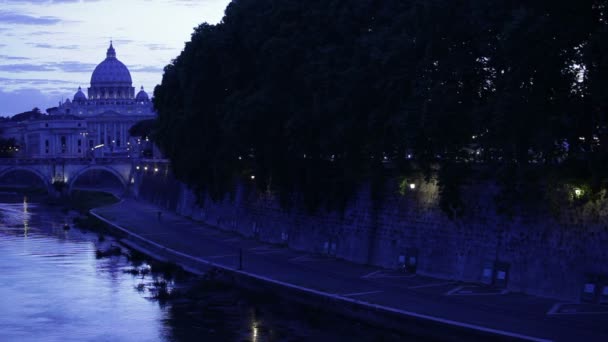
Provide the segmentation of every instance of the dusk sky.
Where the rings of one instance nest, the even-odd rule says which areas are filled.
[[[151,96],[155,85],[161,82],[163,68],[182,51],[185,42],[189,41],[193,28],[204,22],[215,24],[221,20],[225,9],[230,0],[0,0],[0,116],[8,116],[38,107],[44,110],[49,107],[56,106],[62,98],[72,98],[80,85],[86,93],[93,70],[105,57],[109,42],[113,40],[117,56],[130,70],[136,92],[142,85]]]

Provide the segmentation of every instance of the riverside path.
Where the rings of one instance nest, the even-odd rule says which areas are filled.
[[[560,302],[555,300],[508,292],[503,290],[479,285],[404,273],[291,250],[284,247],[267,244],[197,222],[144,202],[127,199],[116,204],[92,210],[92,214],[127,233],[125,240],[129,245],[149,250],[151,246],[165,258],[191,268],[194,263],[221,268],[242,278],[254,280],[262,290],[267,283],[269,289],[284,288],[311,298],[325,299],[331,312],[342,306],[353,312],[358,312],[360,317],[390,317],[391,322],[398,322],[404,329],[423,330],[414,332],[440,340],[518,340],[541,341],[608,341],[608,306]]]

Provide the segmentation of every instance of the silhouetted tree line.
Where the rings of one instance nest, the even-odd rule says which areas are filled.
[[[42,113],[38,107],[34,107],[31,111],[28,111],[16,114],[9,117],[0,117],[0,158],[9,158],[14,157],[17,152],[18,152],[20,147],[17,141],[13,138],[6,138],[4,135],[4,129],[3,124],[10,123],[17,123],[36,120],[44,119],[47,115]]]
[[[475,176],[497,178],[503,189],[499,203],[513,204],[528,194],[529,187],[546,186],[550,180],[584,182],[597,192],[604,187],[608,169],[606,125],[608,98],[608,1],[531,1],[443,0],[421,1],[387,0],[235,0],[227,7],[223,21],[217,25],[203,24],[196,28],[183,52],[165,70],[162,82],[155,90],[154,104],[160,115],[155,140],[170,159],[176,176],[196,189],[208,191],[217,198],[230,191],[238,178],[252,179],[260,190],[278,194],[285,204],[292,203],[298,193],[312,209],[328,201],[333,206],[342,206],[360,183],[370,182],[376,196],[380,196],[384,177],[420,173],[438,178],[442,207],[451,215],[461,210],[460,185]]]
[[[34,107],[32,110],[16,114],[9,117],[0,117],[0,123],[5,122],[20,122],[38,120],[44,119],[48,115],[42,112],[38,107]]]

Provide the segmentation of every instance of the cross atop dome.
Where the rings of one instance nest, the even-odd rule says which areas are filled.
[[[113,47],[112,41],[111,39],[110,46],[107,51],[107,58],[116,58],[116,53]]]

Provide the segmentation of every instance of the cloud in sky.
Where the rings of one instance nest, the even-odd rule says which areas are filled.
[[[35,31],[30,33],[30,35],[35,36],[52,35],[60,35],[65,34],[65,32],[53,31],[45,31],[39,30],[41,31]]]
[[[129,70],[132,72],[151,73],[162,73],[164,68],[163,67],[153,66],[134,66],[129,68]]]
[[[116,44],[125,45],[134,43],[136,41],[129,39],[112,39],[112,41]]]
[[[0,60],[29,60],[29,58],[25,57],[12,56],[6,55],[0,55]]]
[[[72,84],[74,83],[69,81],[63,80],[44,79],[26,78],[12,78],[0,77],[0,83],[15,85],[35,85],[35,86],[47,84],[52,85],[61,85]]]
[[[31,79],[27,78],[21,79],[0,77],[0,84],[5,84],[14,88],[10,90],[0,88],[0,116],[8,116],[30,110],[34,107],[38,107],[44,111],[47,108],[57,106],[58,102],[63,99],[69,98],[71,99],[77,90],[79,84],[71,81],[52,79]]]
[[[97,65],[92,63],[85,63],[74,61],[66,61],[64,62],[49,63],[49,66],[55,67],[58,70],[65,72],[92,72]]]
[[[149,44],[144,44],[144,46],[151,50],[172,50],[175,49],[171,47],[164,44],[157,44],[151,43]]]
[[[5,2],[10,4],[13,3],[17,3],[24,4],[22,3],[41,5],[45,5],[62,4],[68,3],[89,2],[95,2],[100,0],[45,0],[5,0]]]
[[[44,43],[29,43],[29,45],[31,45],[37,48],[52,49],[76,50],[80,47],[77,45],[55,45]]]
[[[55,69],[45,65],[29,64],[7,64],[5,65],[0,65],[0,71],[3,71],[12,73],[33,72],[37,72],[54,71]]]
[[[0,116],[11,116],[31,109],[38,106],[43,111],[47,108],[57,105],[58,102],[54,96],[50,94],[44,93],[37,89],[25,89],[7,92],[0,89],[0,103],[3,104],[0,110]],[[25,103],[31,103],[29,107],[23,105]]]
[[[85,88],[89,85],[91,74],[97,65],[104,60],[109,41],[113,40],[118,57],[130,70],[135,88],[143,84],[146,89],[152,89],[161,81],[164,67],[180,54],[185,42],[189,41],[194,28],[204,22],[219,23],[230,0],[44,0],[0,0],[0,91],[4,94],[24,94],[24,90],[37,90],[28,96],[14,96],[22,102],[21,109],[7,111],[8,105],[4,96],[0,102],[0,113],[26,111],[34,106],[45,107],[35,102],[45,97],[36,95],[40,92],[52,99],[53,105],[63,97],[72,97],[79,85]]]
[[[3,71],[13,73],[32,72],[30,71],[43,72],[50,71],[73,72],[90,72],[95,69],[96,64],[88,63],[83,63],[75,61],[66,61],[62,62],[55,62],[43,64],[32,64],[28,63],[16,64],[12,64],[0,65],[0,71]]]
[[[49,16],[33,16],[19,13],[15,12],[4,11],[0,11],[0,23],[5,24],[35,25],[54,25],[59,23],[62,21],[60,18]]]
[[[167,2],[172,4],[175,5],[180,5],[192,7],[196,6],[200,6],[202,2],[203,4],[204,2],[208,3],[212,3],[215,1],[211,0],[167,0]]]

